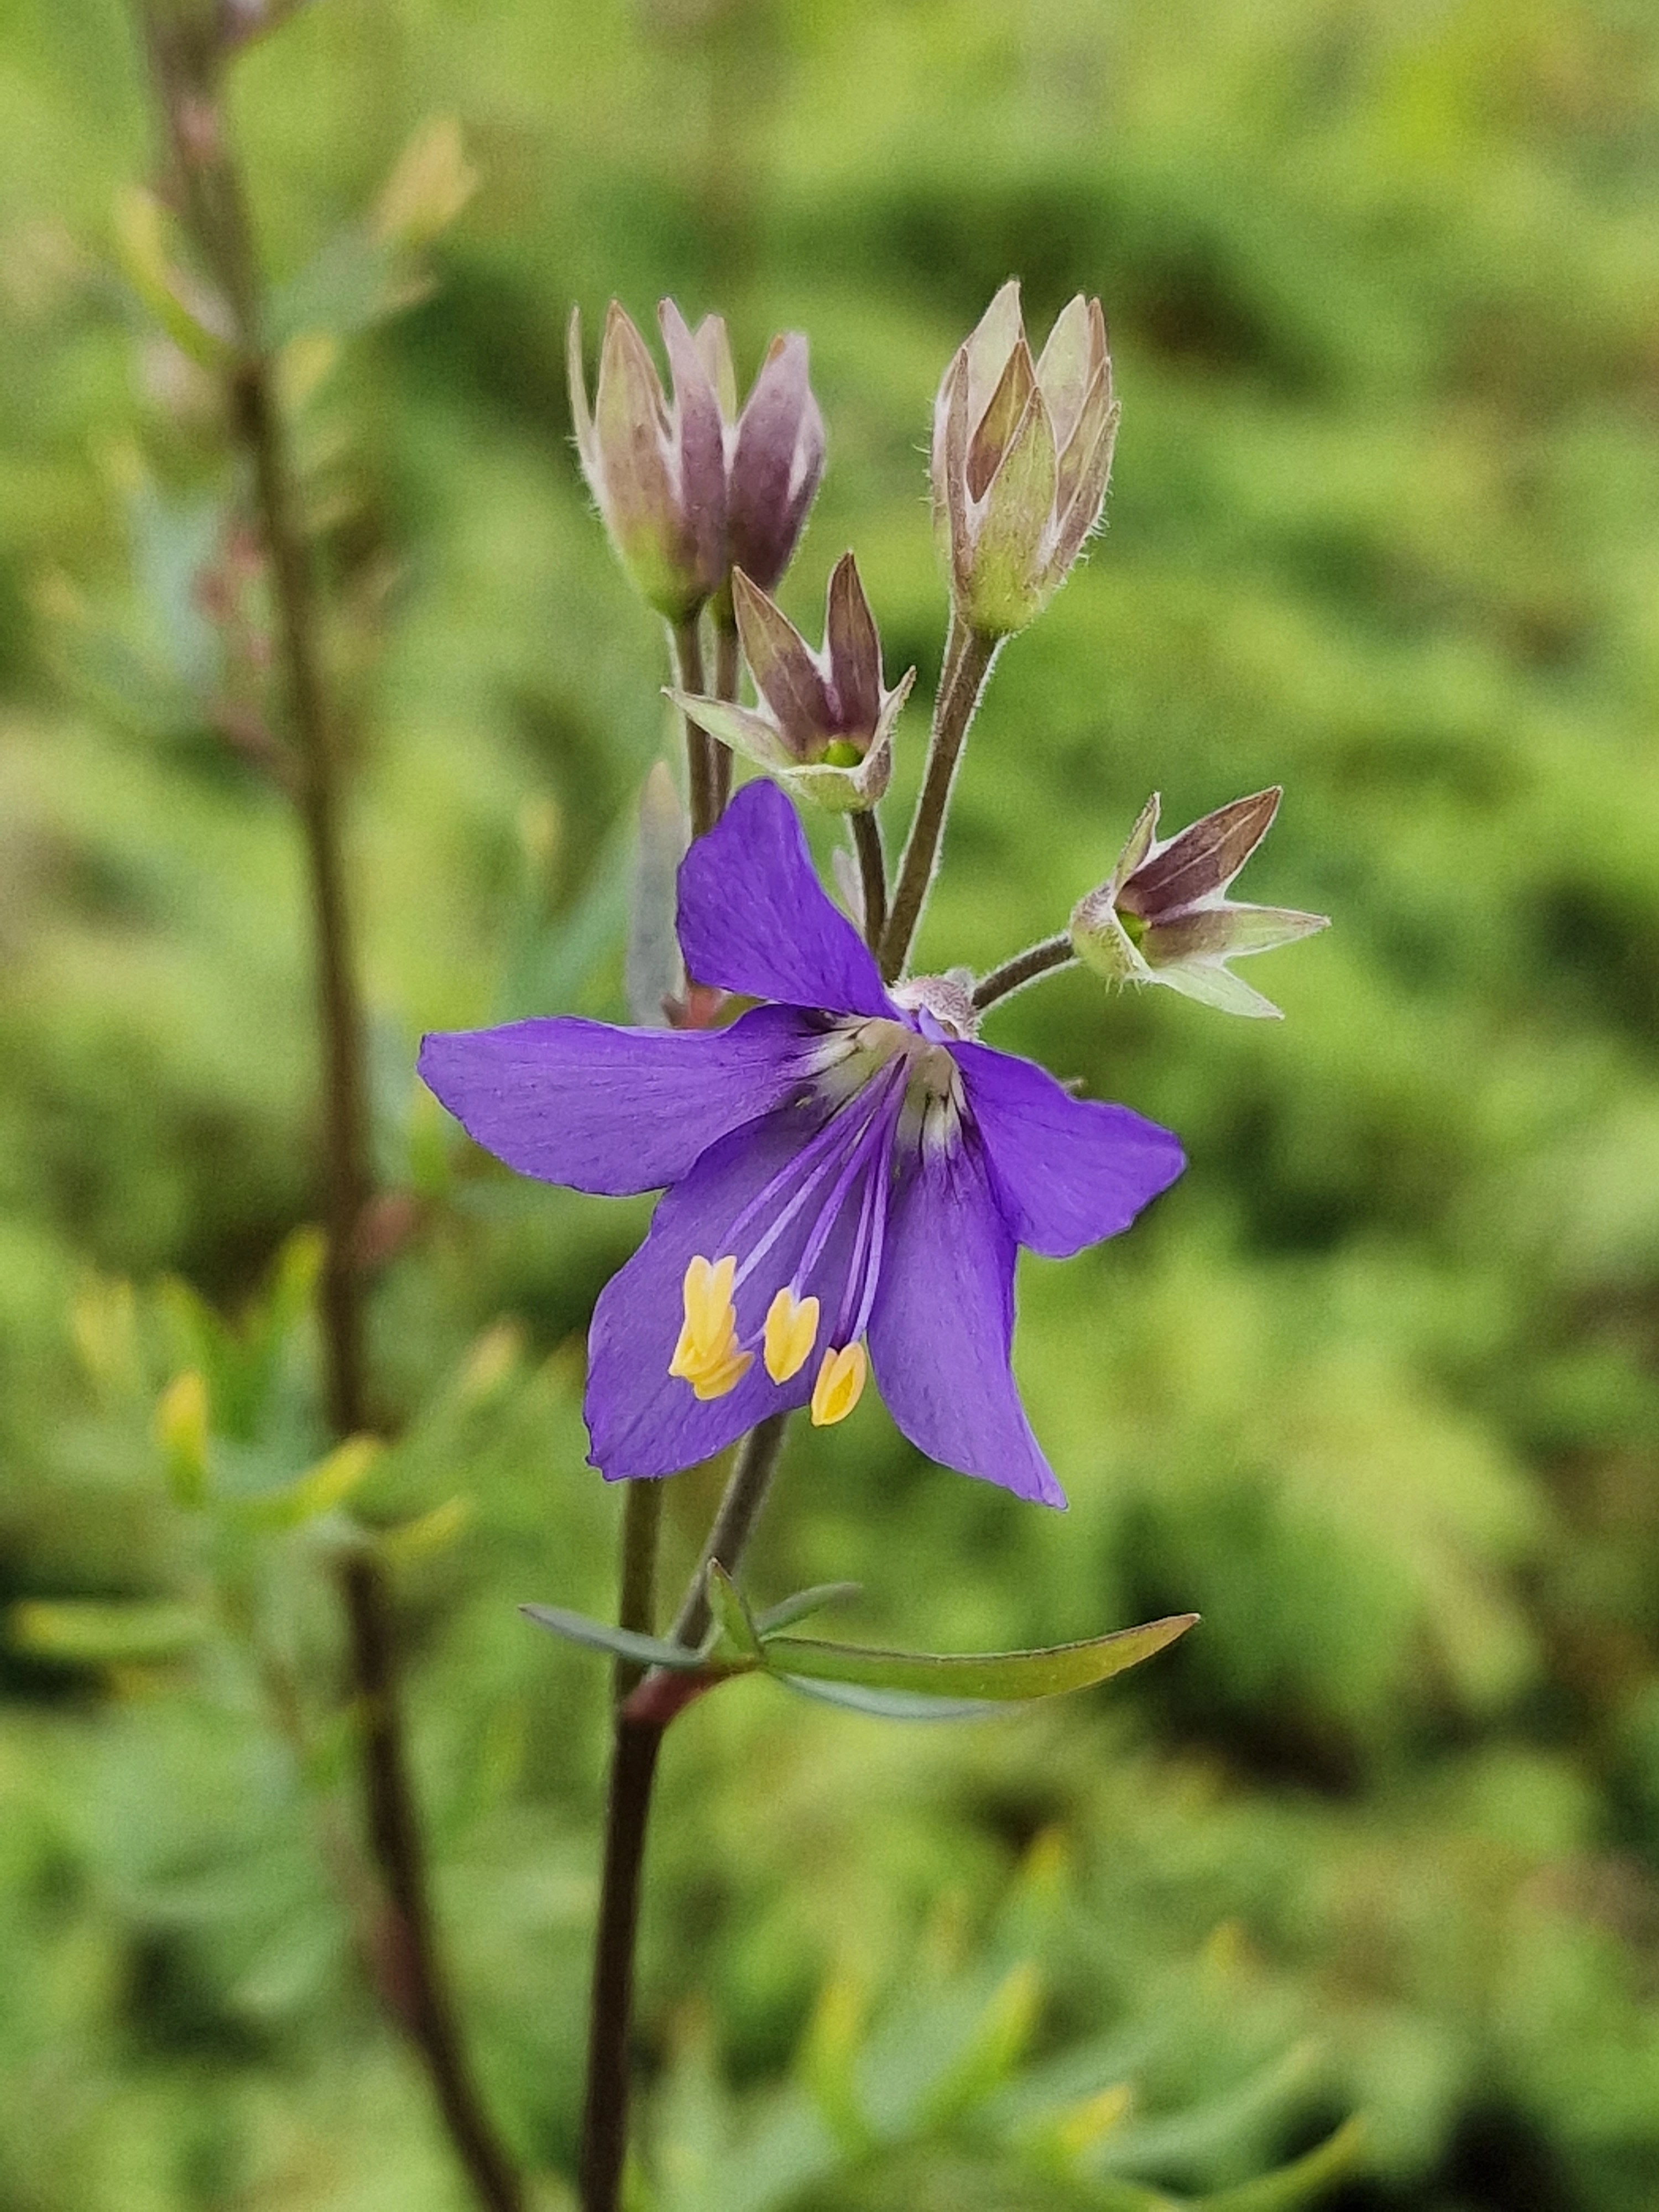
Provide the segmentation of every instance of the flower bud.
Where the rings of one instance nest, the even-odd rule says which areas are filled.
[[[1034,365],[1024,329],[1018,280],[1009,280],[950,364],[936,401],[931,474],[935,530],[958,617],[983,637],[1011,635],[1034,619],[1069,571],[1102,512],[1118,417],[1103,319],[1098,300],[1074,297],[1055,321],[1040,359]]]
[[[769,597],[739,567],[732,574],[734,616],[741,646],[758,695],[756,708],[672,691],[676,704],[708,733],[825,807],[839,811],[862,811],[878,803],[890,779],[892,729],[915,678],[912,668],[890,692],[884,685],[879,636],[850,551],[838,563],[828,587],[824,646],[816,653]]]
[[[770,586],[787,568],[821,476],[823,453],[823,421],[808,385],[806,341],[797,334],[777,337],[739,415],[729,340],[722,319],[708,316],[694,336],[672,299],[659,303],[659,318],[669,362],[673,401],[666,399],[656,365],[632,320],[614,300],[609,308],[593,405],[590,413],[583,372],[579,311],[573,312],[568,335],[568,372],[577,446],[582,469],[622,563],[642,597],[672,623],[684,623],[726,586],[735,561]]]
[[[1276,787],[1224,805],[1166,842],[1155,839],[1160,799],[1150,799],[1107,881],[1079,902],[1071,919],[1071,941],[1079,958],[1113,981],[1159,982],[1222,1011],[1246,1016],[1279,1018],[1281,1010],[1231,972],[1226,961],[1293,941],[1328,926],[1326,916],[1232,902],[1224,894],[1271,825],[1282,793]]]

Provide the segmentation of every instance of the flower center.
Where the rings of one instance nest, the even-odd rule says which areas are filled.
[[[773,1383],[783,1384],[799,1374],[826,1334],[811,1402],[813,1423],[826,1426],[847,1418],[860,1400],[869,1370],[863,1340],[879,1281],[897,1141],[904,1135],[932,1139],[956,1127],[960,1101],[959,1079],[948,1049],[897,1021],[878,1018],[838,1022],[827,1035],[814,1061],[815,1089],[830,1109],[825,1119],[733,1219],[720,1257],[693,1256],[683,1282],[684,1322],[668,1370],[704,1401],[725,1396],[748,1374],[757,1352]],[[738,1328],[737,1295],[787,1237],[797,1249],[793,1264],[766,1307],[762,1326],[746,1338]],[[842,1242],[832,1261],[841,1295],[821,1281],[822,1297],[805,1288],[839,1230]]]

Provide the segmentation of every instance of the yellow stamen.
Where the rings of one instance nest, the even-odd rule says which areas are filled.
[[[764,1326],[763,1349],[766,1370],[775,1383],[783,1383],[796,1375],[806,1361],[817,1338],[821,1304],[816,1297],[798,1301],[788,1287],[779,1290],[769,1310]]]
[[[719,1363],[702,1367],[687,1377],[698,1401],[706,1401],[722,1397],[734,1389],[752,1364],[753,1354],[740,1348],[734,1334],[729,1340],[725,1352]]]
[[[715,1262],[698,1255],[688,1265],[683,1285],[684,1326],[681,1340],[689,1360],[702,1365],[720,1357],[736,1324],[732,1299],[737,1263],[735,1255],[726,1255]]]
[[[810,1408],[813,1425],[830,1425],[843,1419],[854,1410],[862,1393],[868,1373],[867,1356],[861,1343],[855,1343],[836,1350],[826,1350],[813,1390]]]

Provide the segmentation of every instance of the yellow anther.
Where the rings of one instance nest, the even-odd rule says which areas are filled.
[[[868,1373],[868,1358],[861,1343],[855,1343],[839,1349],[826,1351],[815,1383],[811,1403],[811,1414],[813,1425],[830,1425],[842,1420],[854,1410],[862,1393]]]
[[[741,1349],[733,1334],[720,1362],[702,1367],[688,1377],[697,1400],[706,1401],[723,1397],[737,1386],[753,1363],[753,1353]]]
[[[763,1352],[766,1370],[775,1383],[783,1383],[798,1373],[805,1362],[817,1339],[821,1303],[814,1297],[798,1301],[787,1286],[778,1291],[767,1312],[763,1337]]]
[[[685,1328],[693,1353],[699,1363],[705,1363],[720,1354],[736,1323],[732,1301],[737,1262],[735,1255],[726,1255],[715,1262],[698,1255],[690,1261],[684,1280],[683,1291]]]

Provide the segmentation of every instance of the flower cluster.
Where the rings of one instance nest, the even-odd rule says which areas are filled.
[[[1012,282],[951,360],[935,409],[932,500],[953,617],[921,794],[890,908],[876,808],[890,787],[894,727],[915,672],[887,687],[878,628],[851,552],[830,578],[822,649],[812,648],[774,599],[819,481],[824,441],[799,337],[776,339],[740,413],[725,325],[711,316],[693,334],[671,301],[659,308],[672,399],[631,320],[612,303],[591,413],[583,382],[579,321],[571,324],[572,404],[582,466],[623,565],[647,600],[676,625],[692,779],[712,738],[767,771],[726,805],[723,775],[678,876],[678,945],[696,986],[697,1026],[628,1030],[568,1017],[427,1037],[419,1062],[424,1079],[476,1139],[521,1174],[595,1193],[664,1192],[643,1244],[601,1293],[592,1322],[586,1407],[592,1462],[607,1478],[660,1477],[707,1459],[775,1415],[804,1408],[818,1426],[845,1420],[873,1377],[898,1428],[930,1458],[1052,1504],[1064,1497],[1023,1412],[1010,1365],[1018,1249],[1063,1257],[1122,1231],[1183,1167],[1176,1139],[1126,1107],[1077,1098],[1037,1066],[979,1042],[980,1013],[1000,995],[1074,957],[1115,981],[1158,981],[1236,1014],[1277,1012],[1225,964],[1321,927],[1321,917],[1232,902],[1225,893],[1274,817],[1277,790],[1231,802],[1160,843],[1154,797],[1106,881],[1077,903],[1066,931],[986,976],[905,976],[967,729],[1002,638],[1029,625],[1069,571],[1102,512],[1119,413],[1099,301],[1073,299],[1034,362]],[[867,939],[824,895],[787,792],[851,818]],[[705,609],[734,647],[709,691],[695,632]],[[738,658],[753,684],[752,704],[738,696]]]

